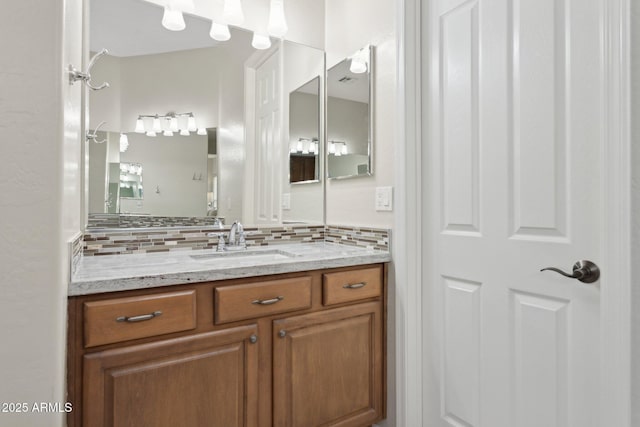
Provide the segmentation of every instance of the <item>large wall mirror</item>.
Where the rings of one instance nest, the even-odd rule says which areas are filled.
[[[328,70],[327,77],[327,171],[328,178],[348,178],[372,175],[372,151],[373,143],[372,120],[373,114],[372,105],[373,69],[373,50],[371,46],[366,46]]]
[[[321,176],[320,171],[320,108],[320,77],[318,76],[289,93],[289,183],[294,184],[305,184],[318,182]]]
[[[291,42],[272,39],[273,47],[269,52],[252,48],[252,33],[232,26],[229,40],[222,42],[210,38],[211,20],[184,13],[186,28],[181,31],[170,31],[162,27],[163,8],[154,3],[141,0],[90,0],[90,49],[92,55],[106,47],[110,54],[101,58],[91,72],[94,82],[109,81],[109,89],[89,92],[89,129],[95,129],[103,122],[96,141],[87,142],[87,207],[89,219],[111,215],[129,216],[222,218],[226,224],[239,220],[252,225],[251,199],[254,191],[247,187],[246,171],[256,171],[276,164],[271,204],[282,210],[274,221],[320,223],[324,220],[324,184],[317,182],[300,191],[289,180],[289,94],[306,82],[324,74],[324,51]],[[245,118],[255,103],[247,90],[247,64],[260,64],[260,59],[271,54],[280,56],[282,87],[278,87],[282,126],[281,141],[275,141],[270,156],[251,158],[253,141],[247,139],[257,131],[247,129]],[[143,197],[127,197],[120,184],[120,165],[137,164],[144,173]],[[101,227],[118,222],[100,220],[97,226]],[[318,107],[316,123],[322,119]],[[318,89],[325,83],[319,78]],[[322,140],[320,134],[309,136]],[[317,171],[321,171],[323,166],[320,161]]]

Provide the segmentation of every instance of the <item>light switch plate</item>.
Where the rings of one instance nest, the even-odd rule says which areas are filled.
[[[283,193],[282,198],[282,209],[285,210],[290,210],[291,208],[291,206],[290,193]]]
[[[376,187],[375,202],[375,207],[376,211],[393,211],[393,187]]]

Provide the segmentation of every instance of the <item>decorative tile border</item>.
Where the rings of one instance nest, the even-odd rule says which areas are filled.
[[[217,228],[176,228],[139,230],[87,230],[84,235],[84,256],[123,254],[161,252],[184,250],[195,250],[216,248],[218,241],[217,234],[222,232],[227,234],[230,227],[226,227],[222,230]],[[324,226],[305,226],[295,226],[261,227],[245,227],[247,246],[262,246],[282,243],[324,241]]]
[[[84,246],[83,241],[83,234],[79,231],[75,238],[69,243],[70,257],[70,273],[72,276],[75,272],[80,259],[83,255],[83,250]]]
[[[390,230],[386,229],[379,229],[367,227],[337,226],[329,225],[325,227],[325,242],[337,243],[346,245],[363,247],[368,249],[386,251],[390,251]]]
[[[176,217],[137,215],[103,214],[89,214],[88,219],[87,230],[107,228],[111,229],[134,228],[151,228],[174,227],[206,227],[215,225],[216,217]]]
[[[229,226],[222,229],[210,227],[189,227],[187,228],[177,228],[121,230],[87,230],[84,234],[82,245],[84,256],[110,255],[210,249],[215,248],[218,242],[217,234],[221,232],[228,234]],[[389,252],[389,230],[360,227],[326,226],[318,225],[286,225],[271,227],[245,227],[247,247],[297,243],[320,242],[324,241]]]

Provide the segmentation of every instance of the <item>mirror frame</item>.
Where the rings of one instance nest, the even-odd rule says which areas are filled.
[[[373,147],[375,139],[374,138],[374,94],[375,68],[374,64],[375,56],[374,51],[376,50],[374,45],[368,44],[359,50],[369,48],[368,92],[369,96],[368,110],[369,122],[368,131],[369,135],[368,140],[368,173],[351,175],[344,175],[332,177],[329,176],[329,141],[328,132],[329,128],[328,111],[328,90],[329,82],[328,77],[330,71],[349,58],[345,58],[326,70],[325,77],[325,107],[324,111],[325,121],[325,136],[324,140],[325,158],[325,178],[328,180],[340,180],[367,177],[374,176],[374,152]]]

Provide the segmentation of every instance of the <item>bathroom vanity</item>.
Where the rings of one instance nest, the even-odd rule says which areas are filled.
[[[326,244],[308,245],[315,254],[300,255],[292,261],[273,260],[241,269],[215,267],[192,254],[153,254],[138,259],[139,281],[147,289],[135,289],[133,280],[121,281],[96,267],[86,266],[83,279],[71,284],[69,306],[68,400],[75,406],[68,420],[70,426],[242,426],[279,427],[344,426],[363,427],[385,418],[386,386],[386,285],[388,253],[352,249],[328,258]],[[142,277],[145,258],[151,271],[160,263],[163,269],[180,270]],[[117,258],[125,264],[136,255],[104,257],[94,262],[103,266]],[[206,264],[201,270],[189,272],[188,259]],[[160,260],[172,257],[183,258],[173,268]],[[321,260],[321,269],[310,268],[314,256]],[[93,282],[87,278],[92,270],[96,276]],[[272,274],[255,274],[260,269]],[[331,250],[340,245],[328,245]],[[166,285],[172,280],[179,284]]]

